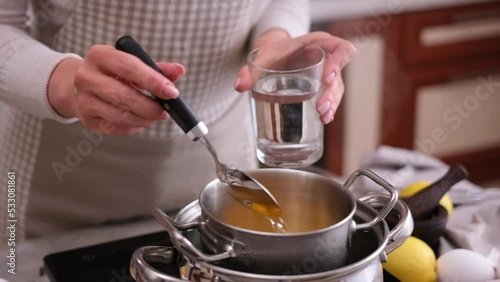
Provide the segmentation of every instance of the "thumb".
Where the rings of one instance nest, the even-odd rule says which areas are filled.
[[[251,86],[250,77],[248,66],[243,66],[240,70],[234,86],[235,90],[241,93],[246,91],[250,89]]]

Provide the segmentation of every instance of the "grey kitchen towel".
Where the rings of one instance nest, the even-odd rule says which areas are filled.
[[[443,176],[449,168],[447,164],[434,157],[415,151],[387,146],[380,146],[377,150],[366,155],[361,162],[360,167],[369,169],[393,185],[396,190],[400,190],[409,185],[417,181],[427,181],[432,182]],[[463,180],[453,186],[449,193],[452,200],[455,204],[468,204],[480,202],[486,199],[500,198],[500,189],[484,189],[467,180]],[[363,178],[363,185],[356,185],[351,191],[357,196],[368,194],[374,192],[378,192],[385,191],[376,184],[368,179]]]
[[[440,250],[441,254],[453,248],[465,248],[478,252],[484,256],[495,266],[500,267],[500,238],[498,234],[500,230],[500,187],[480,187],[467,180],[463,180],[453,186],[448,193],[456,206],[447,223],[446,235],[441,242],[445,241]],[[414,151],[386,146],[381,146],[374,152],[366,155],[359,166],[371,170],[394,186],[397,191],[414,182],[423,180],[432,182],[443,176],[448,169],[448,165],[436,158]],[[386,191],[370,180],[363,178],[362,185],[354,185],[351,190],[357,197],[368,194]]]

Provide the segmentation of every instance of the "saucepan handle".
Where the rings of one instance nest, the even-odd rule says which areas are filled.
[[[397,191],[393,187],[393,186],[370,170],[366,169],[359,169],[352,174],[347,180],[344,184],[345,188],[349,189],[359,176],[365,176],[382,187],[389,192],[390,196],[390,200],[386,204],[380,211],[378,215],[371,221],[366,223],[357,224],[355,228],[357,230],[369,229],[375,226],[386,217],[396,204],[398,200],[398,195]]]
[[[225,245],[225,251],[221,253],[212,255],[206,254],[195,247],[179,230],[176,226],[182,226],[187,227],[184,225],[179,225],[174,222],[171,218],[164,213],[158,208],[153,209],[153,214],[162,226],[166,229],[175,248],[189,259],[195,261],[213,262],[222,260],[227,258],[236,256],[236,254],[233,247],[229,245]],[[204,223],[197,223],[198,226]]]
[[[388,241],[384,249],[385,253],[388,254],[405,242],[412,234],[414,227],[414,221],[410,210],[404,201],[398,200],[393,210],[393,212],[386,217],[386,222],[388,222],[391,227],[389,232]],[[357,199],[359,201],[376,210],[381,210],[391,198],[391,196],[386,194],[374,194]]]
[[[164,264],[175,265],[177,257],[175,249],[173,247],[153,246],[147,246],[137,249],[133,254],[130,264],[130,273],[136,282],[180,282],[185,280],[160,272],[151,266],[148,262],[159,262]]]

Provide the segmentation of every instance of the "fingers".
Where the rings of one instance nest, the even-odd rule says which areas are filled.
[[[79,72],[76,77],[75,84],[80,92],[88,93],[99,98],[103,101],[115,106],[131,112],[138,116],[152,121],[157,120],[162,118],[164,111],[157,102],[136,90],[131,85],[101,73],[89,72]]]
[[[180,77],[184,75],[185,73],[185,69],[182,65],[177,63],[163,62],[158,62],[157,64],[158,66],[163,72],[171,82],[175,82],[180,79]]]
[[[156,71],[143,63],[141,60],[127,53],[117,50],[111,46],[98,45],[90,48],[87,59],[93,62],[102,72],[113,74],[133,83],[140,88],[146,90],[163,99],[169,99],[176,98],[179,93],[172,82]]]
[[[261,46],[257,52],[250,54],[253,68],[254,69],[286,70],[293,69],[299,69],[305,67],[309,63],[308,59],[304,58],[302,50],[305,46],[301,43],[292,39],[287,39],[280,42],[275,42],[272,44]],[[250,89],[257,78],[255,72],[252,80],[248,64],[241,69],[235,82],[234,88],[239,92],[243,92]]]
[[[325,59],[322,76],[322,80],[326,88],[328,88],[340,74],[343,68],[353,57],[356,51],[354,45],[348,41],[338,37],[333,36],[325,32],[314,32],[290,40],[290,42],[296,41],[306,43],[314,44],[320,46],[325,52],[326,57]],[[240,92],[247,91],[251,86],[250,75],[247,65],[240,70],[238,77],[235,82],[235,89]],[[266,56],[260,56],[263,58],[270,58],[276,61],[286,61],[282,58],[276,59],[278,58],[272,54],[277,50],[267,49],[262,49],[272,55]],[[298,49],[291,48],[290,53],[286,55],[287,61],[293,61],[294,55],[300,54],[300,48]],[[264,62],[268,65],[271,65],[271,62]],[[263,60],[260,57],[256,59]]]
[[[316,106],[321,119],[324,124],[328,124],[334,120],[334,115],[338,108],[342,99],[344,91],[344,86],[343,81],[341,75],[337,75],[333,82],[326,86],[322,95],[318,100]]]
[[[244,67],[240,69],[238,76],[235,81],[234,87],[236,91],[241,92],[239,93],[249,90],[251,86],[249,69],[248,66],[244,66]]]
[[[350,42],[341,38],[337,37],[325,32],[314,32],[301,36],[296,39],[301,42],[315,44],[323,48],[323,49],[327,55],[332,56],[336,59],[335,62],[337,62],[341,69],[351,60],[355,53],[356,49],[354,45]]]
[[[323,79],[326,84],[332,83],[337,75],[339,75],[341,71],[347,63],[351,60],[355,53],[354,45],[347,41],[343,40],[338,41],[337,39],[333,40],[337,44],[327,44],[332,42],[332,40],[323,40],[317,43],[321,46],[330,46],[329,48],[325,48],[326,55],[326,59],[324,65],[323,75]]]
[[[80,112],[81,117],[84,124],[89,121],[96,119],[104,119],[114,124],[126,127],[148,127],[156,120],[147,119],[140,117],[129,111],[108,103],[93,95],[84,95],[78,97],[78,103],[84,111]]]
[[[323,79],[326,84],[331,84],[334,80],[336,75],[339,75],[344,66],[351,60],[356,52],[355,46],[350,42],[341,38],[333,36],[325,32],[314,32],[297,38],[302,42],[310,43],[318,45],[325,51],[326,57],[324,64]]]
[[[105,134],[118,135],[129,135],[134,134],[147,127],[151,126],[154,121],[141,118],[128,111],[115,107],[102,101],[98,102],[91,102],[92,107],[90,107],[85,111],[81,111],[78,116],[83,125],[88,129],[99,131]],[[165,119],[169,116],[165,112],[164,119]],[[80,103],[85,104],[85,101]]]
[[[165,76],[157,72],[133,56],[117,50],[110,46],[96,45],[89,50],[88,55],[85,59],[83,64],[76,73],[73,79],[75,91],[77,116],[87,128],[97,130],[109,134],[128,135],[137,132],[143,128],[152,125],[155,121],[168,118],[168,114],[164,110],[155,100],[143,94],[141,90],[146,90],[161,98],[168,99],[177,97],[178,92],[172,83],[177,80],[185,73],[184,67],[176,63],[163,62],[157,64]]]
[[[328,124],[334,120],[334,115],[340,104],[344,91],[344,86],[341,74],[341,71],[354,55],[356,50],[353,44],[340,38],[332,36],[328,34],[321,33],[313,35],[313,43],[318,45],[324,49],[326,54],[326,59],[324,65],[322,77],[325,89],[323,94],[317,102],[317,109],[321,119],[324,124]]]

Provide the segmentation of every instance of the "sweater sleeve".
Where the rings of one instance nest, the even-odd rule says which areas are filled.
[[[61,123],[71,123],[78,120],[75,118],[66,118],[58,114],[49,103],[47,94],[48,84],[51,75],[56,66],[63,60],[67,58],[80,58],[78,55],[69,53],[60,53],[52,50],[32,37],[26,32],[27,12],[27,0],[0,0],[0,101],[38,117],[55,120]]]
[[[268,30],[274,28],[280,28],[288,32],[291,37],[295,37],[303,35],[309,31],[311,22],[309,0],[272,0],[268,7],[266,7],[265,11],[261,16],[255,25],[252,37],[252,44],[261,35]]]

